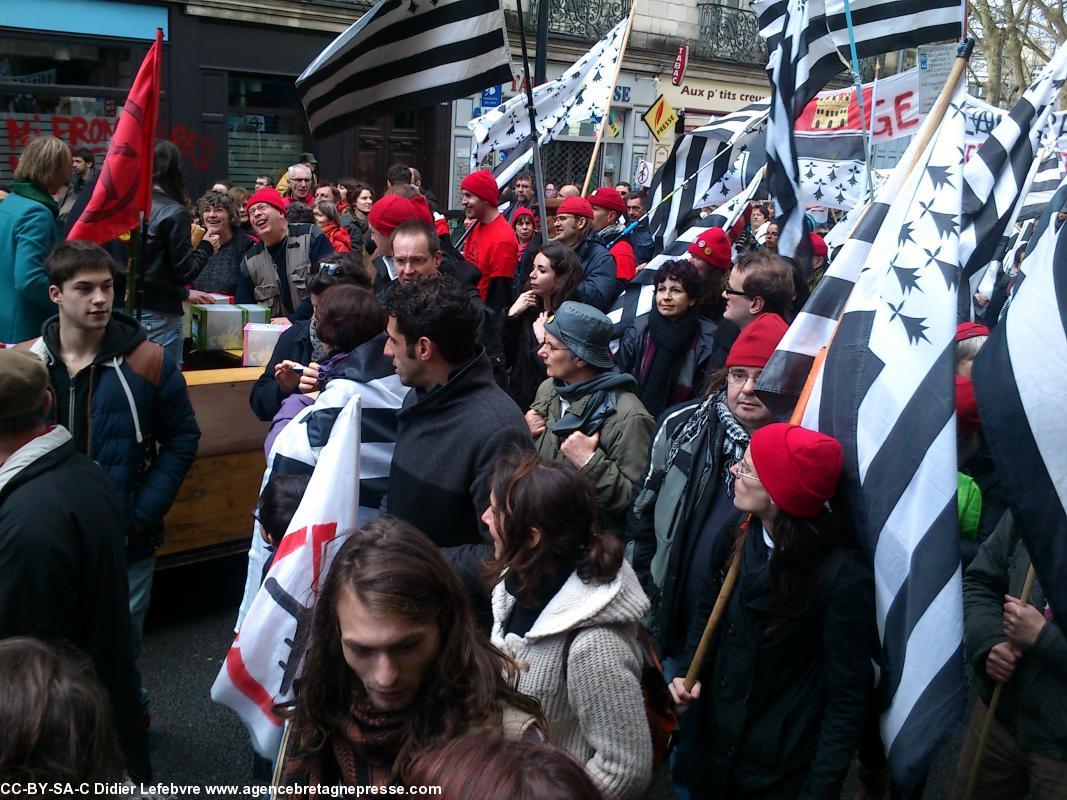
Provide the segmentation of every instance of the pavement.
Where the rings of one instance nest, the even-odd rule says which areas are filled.
[[[150,742],[156,782],[202,786],[210,784],[252,785],[252,748],[245,728],[232,711],[210,700],[210,690],[233,638],[232,629],[244,585],[246,560],[242,555],[199,564],[163,570],[156,574],[141,666],[145,685],[150,693],[151,725]],[[924,800],[941,800],[950,796],[963,733],[957,731],[941,749],[930,772]],[[652,791],[652,800],[672,800],[675,796],[665,774],[658,775]],[[855,798],[858,787],[854,763],[841,797]]]

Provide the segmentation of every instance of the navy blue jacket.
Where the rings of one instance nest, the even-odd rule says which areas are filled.
[[[47,321],[33,350],[45,360],[56,397],[55,422],[69,428],[78,451],[89,455],[110,476],[122,499],[127,526],[127,559],[132,562],[150,556],[163,541],[163,518],[175,500],[184,479],[196,456],[200,432],[188,395],[186,384],[174,362],[162,353],[162,348],[146,339],[144,330],[134,319],[114,311],[96,359],[72,378],[60,356],[58,316]]]
[[[586,238],[573,249],[583,265],[584,278],[577,288],[573,299],[592,306],[607,314],[619,293],[616,277],[616,261],[604,244],[592,238]]]
[[[294,361],[305,366],[311,361],[313,347],[310,337],[310,320],[297,321],[281,333],[266,367],[252,388],[249,399],[251,408],[258,418],[270,422],[278,412],[284,399],[293,393],[283,391],[275,379],[275,367],[284,360]]]

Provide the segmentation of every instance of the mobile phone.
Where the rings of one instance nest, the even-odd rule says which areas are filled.
[[[296,365],[291,367],[292,371],[297,374],[301,374],[305,371],[306,367],[301,365]]]

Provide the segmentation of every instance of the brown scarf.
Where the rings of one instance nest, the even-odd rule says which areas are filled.
[[[339,775],[331,776],[324,768],[323,757],[305,765],[308,785],[331,784],[337,782],[347,786],[383,786],[389,784],[395,760],[403,745],[407,730],[408,715],[404,712],[379,712],[366,701],[357,701],[351,710],[352,717],[343,738],[334,737],[330,744]]]

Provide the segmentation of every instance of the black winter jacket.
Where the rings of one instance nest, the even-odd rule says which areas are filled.
[[[136,679],[130,634],[126,564],[123,550],[126,528],[121,502],[108,475],[84,455],[77,453],[69,435],[60,427],[17,450],[0,469],[0,575],[0,638],[27,636],[73,645],[88,654],[110,699],[119,738],[132,776],[140,781],[152,778]]]
[[[276,365],[287,359],[306,366],[311,359],[313,348],[310,337],[310,319],[294,323],[280,335],[267,366],[252,388],[249,399],[251,408],[259,419],[270,422],[279,410],[284,399],[291,394],[283,391],[274,378]]]
[[[192,215],[186,207],[158,191],[154,191],[145,247],[145,274],[143,307],[148,310],[174,314],[182,314],[182,302],[188,295],[184,287],[197,277],[214,251],[210,243],[204,240],[194,249],[191,244],[191,231]]]
[[[481,566],[492,554],[488,532],[479,519],[489,504],[489,477],[496,459],[511,447],[532,451],[532,440],[525,419],[513,401],[495,384],[488,359],[480,348],[475,357],[454,369],[446,383],[425,391],[410,391],[398,416],[397,440],[390,472],[386,508],[387,512],[413,524],[440,547],[474,596],[485,596]]]
[[[128,534],[127,558],[132,562],[150,556],[163,541],[163,519],[175,499],[196,455],[200,433],[182,374],[157,344],[147,341],[144,331],[136,321],[120,312],[113,312],[98,354],[92,364],[71,377],[60,356],[58,316],[45,323],[42,337],[33,348],[45,360],[56,397],[55,421],[71,430],[77,450],[88,455],[108,473],[123,500]]]
[[[650,331],[650,315],[657,312],[653,311],[636,319],[623,335],[619,348],[614,357],[615,364],[619,371],[631,374],[638,382],[637,395],[641,395],[644,386],[645,376],[641,369]],[[682,376],[677,366],[672,380],[671,391],[681,378],[688,381],[687,385],[692,388],[693,395],[700,396],[706,386],[709,366],[716,349],[716,324],[701,317],[699,323],[692,374]],[[674,402],[683,402],[686,398],[679,398]]]
[[[769,554],[759,519],[752,519],[744,546],[740,575],[702,667],[697,738],[693,749],[691,777],[694,798],[759,798],[763,800],[837,800],[860,738],[868,691],[872,684],[871,660],[877,649],[873,578],[858,554],[838,546],[829,552],[818,567],[809,601],[780,623],[769,578]],[[688,666],[719,592],[734,543],[731,537],[723,536],[713,552],[708,578],[692,625],[684,664]]]

